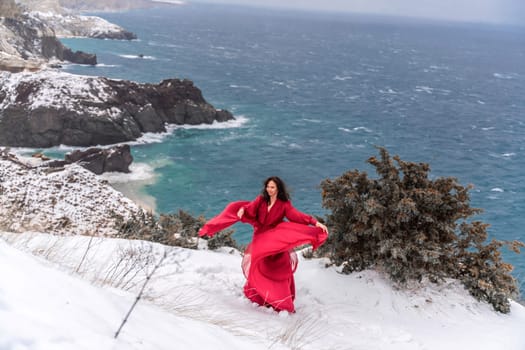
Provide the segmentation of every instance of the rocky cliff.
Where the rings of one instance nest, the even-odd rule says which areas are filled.
[[[16,19],[6,18],[0,19],[0,70],[4,70],[12,72],[18,72],[26,70],[33,71],[38,70],[54,60],[65,61],[82,64],[88,64],[93,65],[97,63],[96,55],[72,50],[64,46],[42,22],[33,22],[28,26],[29,21],[28,17],[20,17]]]
[[[104,9],[108,10],[111,9],[112,1],[87,1],[83,0],[74,2],[70,1],[48,0],[18,0],[17,2],[32,16],[48,24],[54,30],[56,37],[87,37],[107,39],[120,39],[127,40],[136,39],[136,35],[126,30],[99,17],[93,16],[85,16],[77,14],[79,10],[99,11]],[[134,0],[126,0],[121,3],[132,3],[137,2]],[[145,6],[150,1],[138,1]],[[98,3],[105,4],[99,7]]]
[[[53,28],[54,32],[57,37],[85,37],[101,39],[130,40],[138,38],[134,33],[130,32],[115,24],[109,22],[99,17],[93,16],[66,14],[59,14],[48,12],[31,12],[30,15],[47,24]]]
[[[49,147],[62,144],[77,146],[104,145],[134,140],[146,132],[166,132],[165,124],[209,124],[234,119],[230,112],[223,110],[217,110],[204,99],[200,90],[190,80],[167,79],[157,84],[143,84],[122,80],[114,80],[101,77],[81,76],[50,70],[33,73],[16,73],[0,72],[0,146]]]
[[[73,75],[54,70],[41,70],[51,63],[64,60],[84,64],[96,64],[96,56],[77,51],[73,52],[60,43],[54,33],[66,36],[86,36],[100,38],[132,39],[134,35],[97,17],[69,15],[59,4],[57,0],[19,0],[20,6],[12,0],[1,0],[0,5],[0,71],[0,105],[0,145],[27,147],[49,147],[62,144],[77,146],[105,145],[134,140],[146,132],[164,132],[166,124],[206,124],[234,119],[230,112],[216,109],[204,100],[199,89],[189,80],[167,79],[158,84],[140,84],[128,81]]]
[[[78,51],[74,52],[62,44],[56,37],[53,28],[49,26],[48,22],[30,13],[23,12],[21,7],[17,6],[12,0],[5,0],[1,3],[0,10],[0,70],[6,70],[12,72],[17,72],[27,70],[32,71],[37,70],[44,66],[51,60],[67,61],[84,64],[96,64],[96,56],[92,54],[87,54]]]
[[[57,37],[88,37],[106,39],[117,39],[128,40],[135,39],[136,35],[99,17],[93,16],[83,16],[72,14],[61,7],[57,0],[20,0],[16,2],[12,0],[0,0],[0,70],[6,70],[12,72],[17,72],[27,70],[33,71],[41,68],[52,60],[67,61],[82,64],[97,64],[96,55],[88,54],[78,51],[74,52],[61,44]]]

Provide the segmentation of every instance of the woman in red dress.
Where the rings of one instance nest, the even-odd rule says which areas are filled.
[[[312,216],[302,213],[293,207],[284,182],[278,177],[271,177],[265,180],[263,189],[260,195],[251,202],[243,201],[230,203],[222,213],[208,221],[199,232],[200,237],[206,235],[211,236],[217,232],[239,221],[251,224],[254,228],[253,240],[248,246],[245,251],[242,263],[242,269],[247,280],[244,289],[244,293],[248,299],[261,305],[273,307],[277,311],[285,310],[289,312],[294,312],[295,286],[293,274],[297,266],[297,257],[293,249],[304,244],[311,244],[315,250],[326,240],[328,232],[326,226],[316,220]]]

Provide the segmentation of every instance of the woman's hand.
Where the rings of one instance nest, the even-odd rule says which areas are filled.
[[[244,214],[244,208],[240,208],[237,213],[238,218],[241,219]]]
[[[315,225],[315,227],[321,228],[324,232],[328,234],[328,231],[327,226],[318,221],[317,222]]]

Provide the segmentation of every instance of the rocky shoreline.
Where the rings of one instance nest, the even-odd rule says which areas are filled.
[[[83,147],[114,144],[135,140],[148,132],[165,132],[168,124],[210,124],[235,119],[230,112],[215,108],[205,100],[201,92],[191,81],[169,78],[155,84],[69,74],[56,69],[64,61],[93,65],[97,63],[95,54],[73,51],[63,45],[56,37],[84,37],[125,40],[135,39],[136,35],[98,17],[77,15],[63,9],[57,0],[5,0],[0,3],[0,146],[42,148],[63,145]],[[16,232],[37,231],[61,234],[111,235],[117,233],[122,222],[144,214],[144,209],[109,185],[107,181],[93,173],[108,171],[128,171],[132,159],[128,147],[116,164],[111,152],[103,149],[85,151],[86,160],[76,163],[73,158],[55,162],[54,166],[37,159],[28,160],[9,153],[8,149],[0,150],[0,229]],[[132,6],[148,5],[148,1],[136,0]],[[121,2],[108,1],[108,5],[121,6]]]
[[[98,17],[73,15],[64,11],[56,0],[45,2],[22,0],[26,10],[12,0],[0,3],[0,37],[8,39],[0,41],[0,71],[0,145],[16,147],[34,147],[45,148],[60,145],[78,146],[82,147],[113,144],[135,140],[147,132],[165,132],[167,124],[210,124],[234,119],[233,115],[225,110],[216,109],[204,99],[200,90],[189,80],[167,79],[157,84],[143,84],[130,81],[68,74],[48,67],[58,65],[65,60],[77,63],[93,65],[97,63],[96,55],[71,50],[58,41],[57,36],[76,36],[117,39],[135,39],[135,35]]]
[[[62,37],[87,37],[103,39],[116,39],[127,40],[136,39],[136,35],[117,25],[111,23],[99,17],[93,16],[85,16],[69,13],[60,7],[57,1],[35,2],[28,0],[17,2],[13,0],[3,0],[0,4],[0,69],[11,72],[34,71],[44,68],[56,61],[68,61],[73,63],[95,65],[97,62],[96,55],[72,50],[64,46],[57,38]]]
[[[84,146],[105,145],[135,140],[145,132],[165,132],[167,124],[209,124],[235,119],[229,111],[216,109],[204,99],[200,90],[189,80],[167,79],[157,84],[142,84],[124,80],[117,80],[100,77],[73,75],[54,70],[44,70],[33,73],[16,73],[0,72],[0,145],[18,147],[50,147],[60,145]]]

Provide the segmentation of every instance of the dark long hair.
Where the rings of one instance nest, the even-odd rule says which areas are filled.
[[[270,181],[272,181],[276,184],[278,192],[277,194],[277,198],[281,200],[286,202],[286,201],[290,200],[290,196],[288,192],[285,184],[283,180],[276,176],[273,176],[266,179],[263,184],[263,188],[261,192],[262,197],[263,196],[267,203],[270,203],[270,197],[266,191],[266,187]]]

